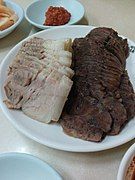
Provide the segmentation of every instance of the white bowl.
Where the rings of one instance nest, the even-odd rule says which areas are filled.
[[[19,19],[18,19],[16,23],[8,28],[2,31],[0,31],[0,39],[6,36],[12,32],[21,22],[24,16],[24,13],[22,8],[17,4],[9,0],[5,0],[4,2],[6,6],[10,8],[17,14]]]
[[[125,175],[126,177],[127,170],[132,160],[135,155],[135,142],[128,150],[124,156],[119,167],[117,178],[117,180],[125,180]]]
[[[62,180],[62,179],[58,173],[51,167],[46,163],[34,156],[22,153],[2,153],[4,154],[0,154],[0,180]]]
[[[25,15],[26,19],[33,25],[41,29],[47,29],[45,28],[55,27],[53,26],[44,26],[43,24],[45,20],[45,13],[49,7],[50,6],[54,6],[59,7],[61,6],[68,10],[71,14],[71,18],[69,22],[65,25],[71,25],[76,23],[81,20],[84,15],[84,8],[81,3],[76,0],[39,0],[35,1],[27,7]],[[64,24],[63,26],[65,26]]]

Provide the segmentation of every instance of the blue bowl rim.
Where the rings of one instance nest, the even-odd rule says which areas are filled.
[[[49,168],[54,174],[55,175],[60,179],[58,180],[62,180],[62,178],[58,172],[46,162],[35,156],[27,153],[15,152],[3,152],[5,153],[0,153],[0,160],[3,158],[7,158],[18,157],[28,159],[36,161],[34,162],[37,163],[35,162],[39,163],[45,168],[46,165],[48,169]]]

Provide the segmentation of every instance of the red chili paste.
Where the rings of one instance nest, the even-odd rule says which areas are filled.
[[[45,15],[46,17],[46,19],[44,25],[51,26],[56,26],[63,25],[69,22],[69,21],[71,17],[71,15],[65,8],[61,7],[56,7],[50,6],[47,11]]]

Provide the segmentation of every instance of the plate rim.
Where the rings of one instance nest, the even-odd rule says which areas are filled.
[[[28,137],[33,140],[41,144],[52,148],[55,149],[72,152],[96,152],[111,149],[119,146],[126,143],[135,138],[135,134],[131,136],[126,139],[120,139],[119,141],[107,146],[101,146],[94,148],[95,147],[89,148],[90,147],[84,148],[80,147],[82,148],[69,147],[66,145],[62,146],[62,144],[56,143],[54,144],[50,141],[44,141],[44,142],[37,137],[32,134],[34,133],[31,133],[25,128],[21,125],[21,126],[17,124],[9,114],[11,113],[8,113],[7,115],[8,110],[9,109],[5,108],[2,97],[1,88],[0,91],[0,106],[5,116],[11,123],[15,128],[27,137]],[[11,53],[25,41],[26,41],[31,38],[37,36],[46,32],[53,31],[55,31],[55,29],[76,28],[95,28],[95,26],[87,25],[74,25],[70,26],[60,27],[55,27],[51,29],[44,30],[31,35],[21,41],[12,48],[5,57],[2,61],[0,65],[0,77],[2,72],[1,70],[4,65],[5,61]],[[135,43],[129,39],[127,40],[130,40],[135,46]]]

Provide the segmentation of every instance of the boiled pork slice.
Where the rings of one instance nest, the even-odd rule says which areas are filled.
[[[5,102],[8,108],[13,109],[20,109],[22,104],[23,103],[19,103],[22,102],[23,96],[25,93],[25,88],[30,85],[33,80],[36,79],[37,75],[38,75],[38,71],[36,69],[32,69],[27,67],[28,68],[24,67],[26,68],[22,67],[24,68],[19,68],[14,71],[14,72],[9,75],[5,83],[4,87],[7,98],[7,99],[3,101]]]
[[[72,42],[71,39],[59,40],[44,40],[40,38],[34,38],[28,41],[24,42],[21,48],[18,53],[18,56],[30,56],[35,57],[42,61],[49,61],[53,62],[55,61],[60,63],[63,65],[70,67],[72,62],[71,59],[72,58],[71,47]]]
[[[13,62],[11,64],[9,68],[7,81],[5,83],[4,87],[7,99],[4,101],[8,108],[13,109],[22,109],[25,114],[34,119],[44,122],[48,123],[52,121],[58,121],[67,98],[73,83],[71,79],[74,75],[74,71],[70,67],[72,62],[71,45],[71,39],[61,40],[45,40],[41,38],[33,38],[23,43]],[[33,106],[35,103],[35,107]]]
[[[42,122],[47,123],[51,122],[51,120],[56,121],[58,121],[62,111],[68,95],[72,86],[72,82],[73,83],[68,77],[64,76],[55,70],[51,72],[51,73],[46,79],[44,85],[39,88],[35,89],[34,93],[30,96],[30,97],[22,106],[22,111],[27,115],[32,118]]]
[[[49,50],[45,49],[47,50],[43,53],[35,51],[27,51],[27,48],[24,50],[21,49],[18,54],[18,56],[30,56],[38,58],[41,61],[46,62],[50,61],[48,62],[56,62],[54,61],[61,63],[63,65],[70,67],[72,62],[71,59],[72,55],[71,52],[66,51],[62,50],[53,50],[47,49]]]
[[[42,50],[42,48],[53,50],[61,50],[70,51],[71,49],[72,40],[70,39],[53,40],[49,39],[47,40],[40,38],[35,37],[27,41],[22,44],[23,47],[32,48],[36,48],[36,51],[37,50],[41,52]],[[35,47],[39,47],[37,48]]]
[[[5,102],[9,108],[17,109],[21,108],[23,101],[25,97],[28,93],[30,88],[34,86],[32,85],[36,83],[34,82],[38,82],[36,87],[37,89],[40,84],[39,83],[46,79],[52,71],[56,70],[57,71],[61,74],[66,76],[70,78],[73,76],[73,72],[70,68],[53,64],[54,66],[49,65],[44,68],[41,72],[35,69],[30,68],[21,66],[20,68],[12,70],[13,72],[9,75],[4,87],[6,95],[9,98]]]
[[[56,61],[51,61],[51,59],[47,59],[46,61],[39,61],[39,59],[33,56],[29,56],[27,55],[23,56],[21,55],[17,55],[17,56],[12,64],[10,65],[8,75],[11,73],[15,72],[16,70],[16,69],[24,67],[25,68],[32,68],[38,70],[38,72],[41,72],[43,69],[48,68],[56,69],[69,77],[72,78],[74,74],[74,71],[70,68],[67,66],[65,66]],[[70,60],[71,62],[71,59]]]

